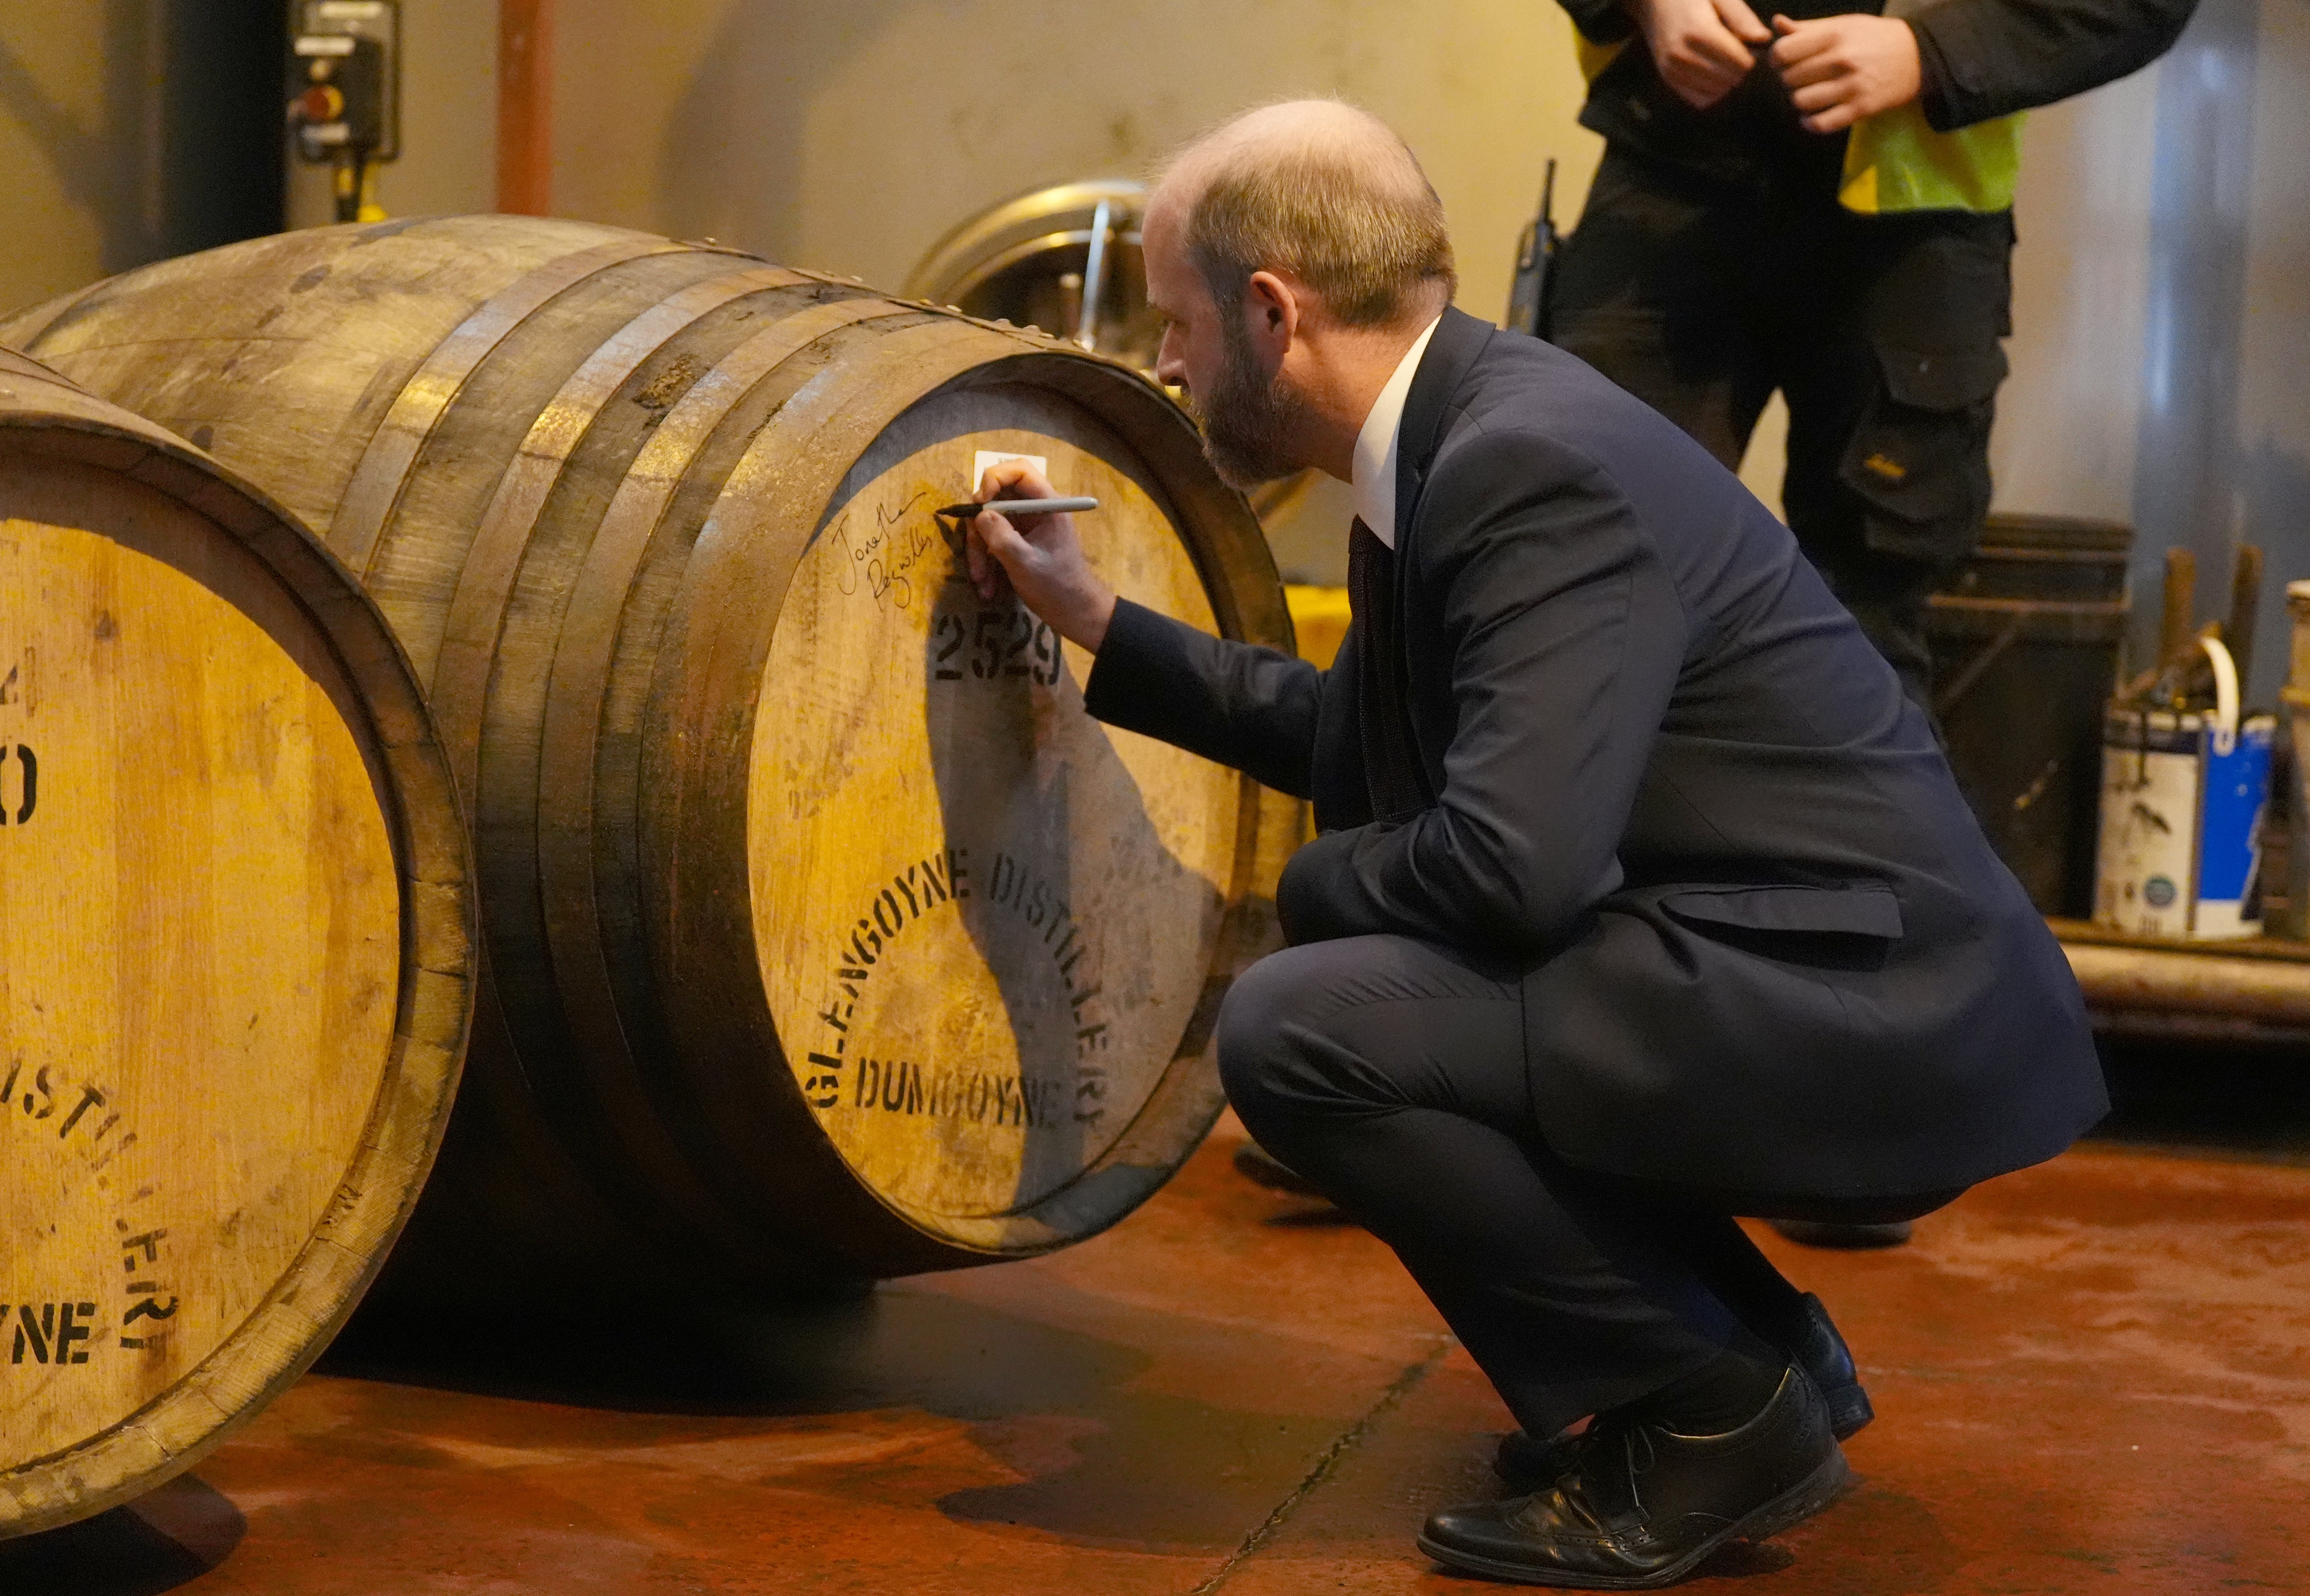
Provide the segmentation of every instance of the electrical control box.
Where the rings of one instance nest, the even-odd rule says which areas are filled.
[[[336,164],[352,159],[364,163],[395,160],[398,153],[399,0],[300,0],[291,48],[290,114],[303,160]]]

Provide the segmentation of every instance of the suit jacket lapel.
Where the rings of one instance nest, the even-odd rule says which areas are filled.
[[[1394,547],[1400,560],[1406,553],[1409,533],[1430,464],[1441,442],[1444,419],[1463,380],[1496,331],[1491,325],[1453,308],[1447,308],[1420,360],[1406,398],[1399,430],[1395,507]]]
[[[1364,714],[1393,712],[1399,718],[1404,763],[1422,798],[1432,803],[1437,788],[1412,707],[1412,669],[1407,642],[1420,633],[1411,625],[1410,598],[1416,586],[1411,531],[1433,459],[1442,441],[1443,425],[1453,397],[1496,330],[1489,325],[1448,307],[1425,351],[1408,393],[1398,437],[1395,531],[1390,588],[1390,623],[1384,629],[1389,655],[1380,666],[1390,674],[1391,702],[1385,710],[1368,706]]]

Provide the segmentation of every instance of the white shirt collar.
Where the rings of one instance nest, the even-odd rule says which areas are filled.
[[[1422,357],[1440,321],[1440,316],[1419,334],[1378,395],[1364,422],[1352,452],[1350,486],[1355,512],[1387,548],[1394,547],[1397,476],[1402,416],[1411,384]]]

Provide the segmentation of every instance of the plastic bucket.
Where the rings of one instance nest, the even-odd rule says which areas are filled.
[[[2044,914],[2084,915],[2095,899],[2095,815],[2099,790],[2101,714],[2114,689],[2128,610],[2126,568],[2132,531],[2119,524],[2043,516],[1991,516],[1976,549],[1931,598],[1926,627],[1935,674],[1935,706],[1954,773],[1992,842]]]
[[[2260,833],[2277,725],[2274,716],[2239,716],[2235,669],[2221,644],[2209,639],[2201,644],[2215,660],[2221,702],[2211,715],[2111,705],[2105,726],[2097,924],[2132,935],[2201,941],[2249,938],[2262,932]]]

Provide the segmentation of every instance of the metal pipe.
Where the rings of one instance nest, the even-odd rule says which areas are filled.
[[[2224,623],[2221,639],[2231,652],[2239,678],[2238,693],[2242,708],[2253,704],[2250,686],[2263,568],[2262,551],[2257,544],[2241,542],[2236,551],[2229,613]]]
[[[2194,616],[2195,555],[2189,548],[2172,548],[2167,551],[2158,666],[2163,671],[2188,662],[2196,653],[2193,628]]]
[[[1097,349],[1097,324],[1107,271],[1110,236],[1113,230],[1113,204],[1108,198],[1100,198],[1093,213],[1082,282],[1081,306],[1074,334],[1074,342],[1086,350]]]
[[[2127,1016],[2153,1017],[2162,1025],[2211,1020],[2310,1037],[2310,960],[2277,957],[2210,953],[2193,948],[2167,950],[2097,942],[2063,941],[2063,949],[2095,1019],[2123,1029]]]

